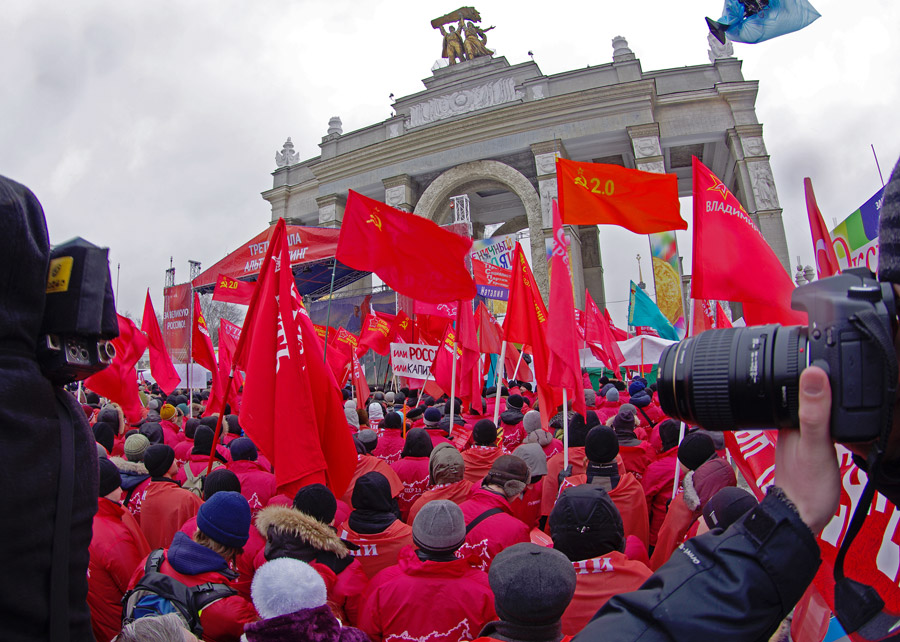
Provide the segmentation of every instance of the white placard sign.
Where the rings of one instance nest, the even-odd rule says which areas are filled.
[[[390,343],[390,354],[393,374],[397,376],[423,380],[429,378],[432,363],[437,353],[438,346],[434,346],[422,344]]]

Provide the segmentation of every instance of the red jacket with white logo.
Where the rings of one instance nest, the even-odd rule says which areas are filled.
[[[421,561],[410,546],[402,550],[397,565],[380,572],[372,581],[364,596],[365,604],[359,626],[375,642],[454,642],[475,638],[484,625],[495,618],[493,593],[489,587],[487,573],[473,568],[465,558],[447,562]]]
[[[429,482],[429,457],[404,457],[390,465],[403,484],[403,489],[397,497],[398,504],[401,512],[401,519],[411,524],[407,518],[413,504],[427,489]]]
[[[241,482],[241,493],[247,500],[254,515],[262,508],[266,506],[271,498],[277,493],[277,486],[274,474],[270,472],[258,461],[239,460],[228,463],[225,467],[234,473]]]
[[[434,486],[425,491],[413,504],[410,510],[407,520],[407,524],[412,524],[416,516],[423,506],[430,501],[441,499],[452,501],[458,505],[467,499],[471,493],[473,482],[463,479],[458,482]]]
[[[493,446],[473,446],[464,451],[462,455],[465,465],[464,479],[468,480],[474,483],[480,482],[487,474],[490,470],[494,461],[504,454],[508,454],[501,448]]]
[[[481,562],[481,570],[487,570],[493,558],[503,550],[515,544],[530,541],[530,529],[526,524],[512,515],[512,510],[506,498],[483,488],[472,491],[469,499],[460,505],[467,526],[487,510],[499,508],[502,512],[487,517],[467,533],[466,542],[457,553],[458,558],[476,554]]]
[[[405,442],[401,429],[385,429],[382,434],[378,437],[378,442],[376,448],[371,454],[389,463],[394,463],[400,459]]]
[[[549,458],[547,463],[548,471],[544,478],[541,509],[541,515],[549,515],[556,501],[559,490],[558,475],[563,470],[564,453],[560,452]],[[572,467],[572,475],[585,474],[587,459],[585,453],[585,448],[581,446],[568,448],[569,463]]]
[[[360,534],[351,529],[347,523],[338,528],[340,538],[347,540],[359,546],[359,550],[351,551],[351,555],[358,558],[367,577],[372,578],[380,571],[397,563],[398,557],[403,546],[412,546],[412,527],[397,519],[382,532],[373,534]]]

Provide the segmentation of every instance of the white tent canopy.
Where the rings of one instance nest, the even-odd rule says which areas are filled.
[[[664,349],[668,346],[678,342],[647,335],[641,335],[617,342],[625,358],[623,366],[636,366],[654,364],[658,361]],[[582,367],[606,367],[603,363],[594,357],[589,348],[582,348],[580,354]]]

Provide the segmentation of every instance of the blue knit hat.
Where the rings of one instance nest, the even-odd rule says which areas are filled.
[[[254,443],[249,438],[241,437],[234,440],[230,445],[230,450],[233,460],[243,460],[256,461],[258,458],[258,452]]]
[[[638,380],[633,380],[628,387],[628,391],[629,395],[634,395],[646,387],[642,382]]]
[[[247,500],[239,493],[231,491],[218,492],[200,507],[197,517],[197,525],[199,530],[215,541],[233,548],[242,548],[248,540],[251,521],[251,511]]]

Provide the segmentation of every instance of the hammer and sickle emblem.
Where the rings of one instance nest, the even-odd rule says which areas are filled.
[[[382,222],[380,216],[379,217],[377,208],[375,211],[370,213],[368,218],[366,222],[372,224],[380,231],[382,231]]]

